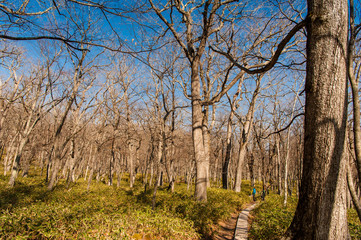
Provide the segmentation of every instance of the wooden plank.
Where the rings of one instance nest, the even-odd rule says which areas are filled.
[[[249,212],[255,208],[256,204],[254,204],[245,209],[239,214],[237,222],[234,236],[234,240],[246,240],[248,237],[248,222]]]

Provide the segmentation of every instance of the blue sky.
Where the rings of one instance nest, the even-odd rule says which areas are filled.
[[[10,28],[9,33],[19,36],[29,36],[42,34],[46,35],[53,34],[59,34],[72,39],[80,39],[84,34],[84,29],[92,26],[89,34],[92,38],[87,37],[85,41],[90,41],[107,45],[117,49],[122,44],[126,45],[125,50],[135,49],[140,51],[143,45],[139,40],[145,40],[142,36],[152,36],[156,32],[160,32],[159,26],[164,26],[154,14],[125,13],[126,18],[113,15],[92,7],[75,5],[69,2],[67,8],[63,8],[61,4],[58,5],[60,13],[56,10],[52,11],[51,14],[30,17],[32,23],[23,25],[22,28],[14,27]],[[33,64],[43,60],[38,42],[34,41],[19,41],[14,43],[22,47],[25,51],[25,55]],[[255,18],[245,21],[239,21],[238,26],[250,31],[255,23],[260,23],[261,18]],[[37,1],[31,1],[27,10],[30,12],[48,8],[52,3],[46,2],[44,6],[39,6]],[[276,11],[276,5],[269,5],[266,7],[259,9],[264,19],[272,15],[272,10]],[[41,43],[50,44],[50,51],[59,49],[61,43],[48,40],[42,40]],[[88,58],[91,59],[104,49],[97,47],[91,47]],[[259,2],[253,1],[247,5],[246,12],[248,12],[259,7]],[[136,59],[136,66],[142,73],[146,73],[149,68],[140,64]],[[236,40],[240,44],[243,40],[247,40],[244,32],[240,32]],[[125,8],[140,2],[126,1],[121,2],[114,1],[118,3],[125,3],[125,5],[120,7]],[[98,64],[105,64],[109,62],[109,52],[103,58],[99,60]],[[179,31],[182,23],[181,19],[175,19]],[[248,89],[252,89],[253,80],[247,80]],[[189,69],[185,69],[183,76],[189,79]],[[146,52],[136,56],[144,59],[148,56]],[[178,98],[184,99],[182,91],[177,91]],[[72,49],[74,55],[80,55],[79,51]],[[7,20],[4,17],[1,20],[3,27]],[[23,1],[18,0],[14,2],[18,6]],[[165,37],[172,38],[169,30]],[[279,77],[284,73],[279,69]],[[67,68],[71,69],[71,64],[67,64]],[[141,77],[145,78],[150,77],[143,74]],[[232,74],[239,72],[236,68]],[[291,77],[289,83],[294,83]],[[68,55],[64,49],[64,56]],[[236,90],[231,89],[230,94]],[[302,3],[297,7],[302,8]],[[137,24],[149,24],[147,26]],[[174,14],[175,18],[180,15]],[[139,21],[134,23],[133,19]],[[93,26],[89,22],[95,23]],[[245,42],[245,46],[250,43]],[[79,47],[76,43],[74,47]],[[160,50],[158,54],[162,54]],[[227,101],[224,97],[223,101]],[[280,14],[279,18],[283,17]],[[264,80],[267,81],[267,76]]]

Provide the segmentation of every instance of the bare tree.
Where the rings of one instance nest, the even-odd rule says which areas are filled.
[[[256,106],[256,102],[260,92],[261,88],[261,81],[263,77],[263,74],[260,75],[256,77],[256,87],[254,91],[250,100],[250,105],[243,121],[242,117],[238,117],[239,122],[242,126],[239,127],[243,130],[241,130],[241,134],[239,142],[240,148],[239,146],[238,162],[236,172],[235,182],[234,189],[236,192],[240,192],[241,190],[242,173],[243,165],[247,150],[247,146],[250,136],[252,128],[254,115]]]
[[[305,121],[305,135],[302,180],[299,201],[294,218],[286,234],[285,239],[349,239],[346,212],[346,179],[345,134],[347,119],[347,77],[346,73],[347,51],[348,2],[344,0],[336,0],[320,1],[308,1],[307,44],[307,56]]]
[[[347,73],[351,88],[353,109],[353,139],[356,164],[357,171],[359,180],[361,177],[361,138],[360,115],[359,90],[359,85],[357,79],[359,79],[360,72],[356,69],[360,67],[360,62],[355,61],[355,50],[356,46],[355,46],[357,39],[357,35],[361,28],[361,24],[355,25],[355,17],[354,0],[349,0],[350,8],[350,12],[349,29],[350,33],[349,35],[348,44]],[[359,218],[361,219],[361,205],[360,200],[356,197],[355,190],[355,186],[353,183],[351,176],[351,168],[349,163],[348,168],[347,181],[348,185],[355,208],[356,207]]]
[[[288,128],[287,132],[286,143],[285,152],[286,152],[285,160],[284,183],[284,206],[286,206],[288,197],[288,187],[289,189],[288,182],[289,168],[290,148],[291,128]],[[298,95],[301,89],[300,90],[300,86],[297,91],[296,89],[294,100],[293,101],[291,113],[289,119],[292,120],[296,109],[295,108],[297,103],[298,97]],[[303,83],[302,82],[301,87],[303,87]]]
[[[227,91],[232,86],[237,82],[240,76],[238,76],[227,86],[224,84],[222,88],[211,100],[204,103],[202,101],[200,70],[202,66],[202,58],[205,54],[206,47],[210,36],[221,30],[224,25],[224,21],[229,17],[227,9],[231,12],[238,6],[232,4],[234,0],[226,1],[207,1],[199,3],[178,1],[169,1],[164,4],[156,4],[151,0],[149,0],[151,7],[166,27],[166,31],[170,31],[176,42],[178,43],[189,62],[190,80],[190,88],[191,94],[189,95],[192,102],[192,132],[194,149],[194,153],[196,164],[196,176],[195,199],[199,201],[207,201],[207,192],[209,168],[209,159],[206,155],[205,136],[205,132],[203,128],[205,119],[201,109],[203,105],[210,105],[219,100]],[[175,28],[175,22],[184,28]]]
[[[55,57],[46,62],[44,66],[37,69],[28,77],[24,77],[24,82],[21,83],[24,88],[26,88],[25,93],[21,98],[21,102],[24,113],[23,114],[23,122],[20,123],[20,127],[18,130],[18,144],[12,166],[12,171],[9,183],[10,186],[14,186],[19,170],[21,158],[26,144],[28,143],[30,135],[34,128],[41,118],[49,112],[54,106],[60,102],[59,99],[53,99],[49,96],[52,90],[52,87],[58,79],[52,75],[50,69],[57,59],[59,53],[56,53]]]
[[[226,145],[226,150],[225,157],[222,168],[222,184],[224,189],[228,189],[229,185],[228,177],[229,173],[229,166],[231,158],[232,145],[232,135],[233,129],[232,131],[234,113],[236,110],[238,103],[241,99],[242,98],[238,98],[238,96],[243,94],[241,93],[244,76],[241,79],[238,84],[238,88],[236,92],[233,96],[232,101],[229,97],[227,93],[227,95],[229,100],[231,110],[227,121],[227,126]]]

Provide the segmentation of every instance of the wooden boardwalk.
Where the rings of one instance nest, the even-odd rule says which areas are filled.
[[[256,206],[255,202],[254,204],[245,209],[239,214],[236,226],[234,237],[233,239],[236,240],[244,240],[248,239],[248,222],[249,212],[254,209],[255,205]]]

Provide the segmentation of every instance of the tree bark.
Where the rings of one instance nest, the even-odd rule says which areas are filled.
[[[222,184],[224,189],[228,189],[228,184],[229,186],[228,179],[229,165],[231,157],[232,141],[232,125],[233,111],[231,111],[228,121],[227,127],[226,146],[226,150],[225,159],[222,168]]]
[[[229,98],[231,110],[228,120],[227,126],[226,147],[225,161],[222,167],[222,179],[223,187],[224,189],[228,189],[228,184],[229,186],[228,180],[229,168],[229,164],[231,159],[232,141],[232,121],[234,114],[235,109],[236,111],[236,106],[240,99],[237,100],[238,97],[241,91],[244,78],[244,74],[240,79],[238,86],[237,92],[234,95],[232,101]],[[240,156],[241,155],[237,156],[240,157]],[[241,152],[241,147],[240,150]]]
[[[281,173],[282,171],[281,166],[282,168],[281,162],[281,158],[280,153],[281,155],[280,146],[281,136],[279,135],[277,136],[276,137],[276,141],[275,145],[276,149],[277,163],[277,176],[278,190],[278,194],[281,195],[282,195],[282,180]]]
[[[208,124],[209,111],[209,107],[207,106],[204,107],[203,116],[203,138],[204,146],[205,162],[207,162],[207,187],[210,187],[209,170],[210,156],[211,150],[210,141],[211,143],[210,136],[210,130]]]
[[[25,129],[24,130],[20,135],[20,142],[18,147],[16,151],[15,157],[13,162],[11,174],[9,182],[9,186],[13,187],[15,183],[16,178],[17,178],[20,167],[20,163],[23,152],[26,145],[28,143],[30,134],[33,130],[35,126],[41,118],[39,116],[35,117],[32,122],[32,120],[34,113],[31,113],[28,117],[28,119],[25,125]],[[35,109],[35,104],[33,104],[33,109]]]
[[[348,5],[346,0],[308,0],[307,43],[307,55],[306,84],[305,88],[306,96],[303,171],[299,202],[292,222],[286,234],[285,239],[349,239],[347,220],[346,215],[347,211],[346,204],[346,178],[345,135],[347,116],[347,88],[346,65],[348,17]]]
[[[205,152],[203,134],[203,115],[202,110],[200,90],[201,90],[199,74],[199,68],[200,60],[198,54],[194,59],[192,63],[191,84],[192,88],[191,92],[192,98],[192,134],[195,160],[196,164],[196,172],[195,195],[195,199],[198,201],[207,201],[207,187],[209,162],[207,160],[205,156]]]
[[[257,78],[257,85],[252,97],[252,99],[247,113],[245,122],[243,126],[242,134],[240,138],[240,147],[238,159],[238,165],[237,165],[235,181],[234,189],[237,193],[241,191],[242,171],[244,159],[246,154],[247,146],[253,124],[253,120],[254,116],[255,108],[256,101],[260,90],[260,84],[262,77],[262,75]],[[253,164],[252,167],[252,183],[254,178],[253,173]]]
[[[289,156],[289,150],[290,134],[290,130],[289,128],[287,132],[286,149],[285,164],[284,181],[284,206],[288,205],[287,204],[288,194],[288,180]],[[292,118],[292,115],[291,116]]]
[[[113,137],[111,147],[112,145],[111,150],[111,156],[109,160],[109,186],[112,186],[113,184],[113,173],[114,163],[116,162],[115,158],[116,160],[115,151],[115,137]]]
[[[19,146],[16,152],[12,167],[12,169],[10,179],[8,184],[12,187],[15,185],[15,181],[18,175],[19,170],[20,166],[20,162],[24,148],[28,139],[23,138],[21,141]]]
[[[285,191],[284,194],[284,206],[288,205],[287,204],[288,194],[288,179],[289,161],[289,157],[290,139],[290,126],[287,131],[286,145],[286,149],[285,166],[284,183],[284,187]],[[300,91],[297,91],[294,99],[291,116],[290,115],[290,119],[293,119],[294,111],[295,113],[295,108],[298,96],[298,92]]]
[[[241,191],[242,173],[243,165],[247,150],[247,144],[242,142],[242,139],[240,142],[240,147],[238,157],[238,163],[236,171],[236,177],[235,181],[234,190],[235,192],[239,192]],[[254,175],[252,174],[251,174],[252,176]]]
[[[6,176],[8,171],[10,171],[10,169],[12,165],[11,159],[15,156],[16,152],[15,141],[17,137],[17,135],[15,135],[10,142],[6,149],[7,149],[6,155],[4,159],[4,176]]]
[[[128,160],[129,178],[129,184],[130,188],[133,188],[135,179],[135,173],[134,168],[136,149],[135,144],[133,139],[132,139],[128,141]]]

